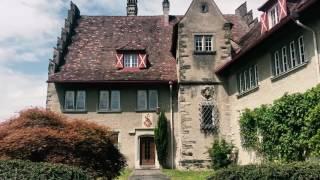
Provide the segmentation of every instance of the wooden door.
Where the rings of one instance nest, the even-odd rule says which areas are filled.
[[[154,138],[152,137],[141,137],[140,140],[140,165],[155,165],[155,147]]]

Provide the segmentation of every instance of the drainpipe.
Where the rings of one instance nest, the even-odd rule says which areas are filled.
[[[173,170],[174,166],[174,137],[173,116],[174,118],[173,111],[173,82],[171,81],[169,82],[170,94],[170,112],[171,116],[170,120],[171,134],[170,132],[171,137],[170,135],[171,141],[170,139],[171,145],[171,156],[172,154],[171,161],[171,167]]]
[[[318,78],[318,82],[320,82],[320,62],[318,48],[317,36],[316,31],[302,23],[299,19],[296,19],[295,22],[297,25],[308,31],[312,32],[313,36],[314,50],[315,55],[317,62],[317,68]]]

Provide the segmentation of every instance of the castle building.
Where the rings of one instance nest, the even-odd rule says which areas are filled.
[[[210,166],[208,150],[214,140],[223,138],[235,144],[239,151],[238,164],[254,163],[259,161],[255,154],[242,148],[239,130],[239,119],[242,111],[246,108],[254,108],[264,104],[269,104],[286,93],[303,92],[315,86],[320,82],[319,39],[320,27],[319,0],[268,0],[258,9],[263,12],[260,21],[253,18],[252,11],[248,11],[246,2],[235,10],[235,14],[223,14],[213,0],[193,0],[185,15],[181,16],[170,15],[170,0],[162,0],[163,14],[156,16],[138,16],[138,0],[127,0],[127,16],[91,16],[81,15],[77,6],[72,3],[68,15],[54,51],[54,55],[49,65],[47,108],[74,118],[78,118],[110,127],[115,133],[117,146],[127,159],[129,167],[137,169],[150,168],[159,168],[154,141],[154,130],[160,111],[165,112],[169,124],[170,140],[168,152],[168,165],[180,169],[191,169],[206,168]]]

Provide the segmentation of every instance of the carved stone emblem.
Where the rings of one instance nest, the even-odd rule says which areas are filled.
[[[208,87],[204,88],[202,91],[201,89],[201,94],[205,99],[209,100],[213,98],[214,94],[214,88],[212,87]]]

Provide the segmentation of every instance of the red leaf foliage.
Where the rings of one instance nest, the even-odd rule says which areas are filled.
[[[96,124],[87,122],[83,120],[68,119],[64,116],[44,109],[35,108],[22,111],[18,117],[11,119],[7,122],[0,124],[0,159],[4,160],[9,159],[15,159],[30,160],[36,162],[41,162],[60,163],[80,167],[89,171],[95,176],[104,176],[108,178],[113,178],[117,176],[126,164],[123,156],[113,144],[110,139],[113,134],[109,128],[100,126]]]

